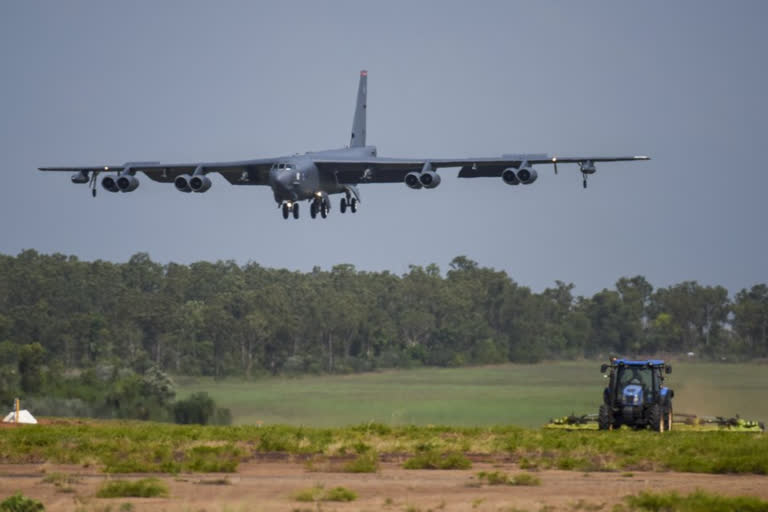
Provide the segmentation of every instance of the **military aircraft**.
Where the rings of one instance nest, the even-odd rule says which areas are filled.
[[[279,157],[227,162],[162,163],[158,162],[128,162],[122,165],[51,167],[40,167],[41,171],[73,171],[72,182],[89,185],[95,198],[98,175],[104,173],[101,184],[104,189],[114,193],[135,191],[140,184],[136,174],[140,172],[155,181],[174,184],[176,189],[185,193],[205,193],[213,184],[207,174],[218,173],[233,185],[261,185],[270,187],[284,218],[299,218],[299,202],[308,201],[311,218],[326,218],[331,208],[330,194],[344,194],[340,201],[340,210],[343,214],[348,210],[354,213],[358,210],[360,195],[357,185],[368,183],[403,183],[411,189],[433,189],[442,182],[437,169],[461,167],[458,176],[462,178],[495,177],[510,185],[528,185],[536,181],[538,175],[533,165],[552,164],[556,174],[558,163],[577,163],[583,176],[583,187],[587,187],[587,176],[596,173],[596,162],[648,160],[647,156],[603,157],[563,157],[541,154],[503,155],[499,157],[462,158],[454,159],[429,158],[409,159],[377,157],[377,148],[366,144],[367,72],[363,70],[360,75],[350,143],[348,147]]]

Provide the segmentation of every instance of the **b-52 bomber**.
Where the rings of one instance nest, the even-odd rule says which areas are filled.
[[[40,167],[41,171],[73,171],[72,182],[89,185],[95,198],[98,176],[102,173],[101,186],[112,193],[135,191],[139,185],[138,173],[142,173],[155,182],[172,183],[178,191],[186,193],[205,193],[213,184],[207,174],[218,173],[233,185],[261,185],[270,187],[284,218],[299,218],[299,202],[308,201],[311,218],[326,218],[331,208],[330,194],[343,194],[340,200],[340,211],[356,213],[360,203],[360,194],[357,185],[371,183],[403,183],[410,189],[433,189],[441,183],[438,169],[460,167],[459,178],[497,177],[509,185],[528,185],[534,183],[538,175],[533,165],[551,164],[557,174],[557,164],[577,163],[583,176],[583,187],[587,187],[587,176],[596,173],[596,162],[648,160],[647,156],[601,157],[564,157],[536,154],[454,159],[434,158],[403,159],[379,157],[375,146],[366,145],[367,71],[362,70],[360,76],[349,147],[278,157],[226,162],[163,163],[157,162],[129,162],[122,165]]]

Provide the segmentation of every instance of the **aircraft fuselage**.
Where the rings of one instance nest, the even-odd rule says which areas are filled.
[[[354,160],[366,157],[376,156],[376,146],[365,146],[324,151],[312,152],[280,158],[271,168],[269,174],[269,184],[273,191],[276,203],[295,202],[314,199],[321,195],[326,195],[351,192],[349,185],[339,183],[333,171],[320,171],[314,163],[314,159],[321,159]]]

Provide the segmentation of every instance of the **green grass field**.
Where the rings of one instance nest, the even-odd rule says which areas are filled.
[[[531,365],[506,365],[452,369],[421,369],[349,375],[290,378],[267,378],[249,381],[177,378],[179,399],[194,392],[207,391],[220,406],[231,408],[235,424],[280,424],[322,427],[353,425],[373,421],[388,425],[428,425],[477,426],[512,424],[527,427],[541,426],[553,417],[596,412],[602,399],[603,379],[599,371],[600,361],[546,363]],[[674,402],[676,411],[704,415],[741,416],[749,419],[768,420],[768,366],[751,364],[716,364],[673,362],[673,373],[666,382],[676,393]]]

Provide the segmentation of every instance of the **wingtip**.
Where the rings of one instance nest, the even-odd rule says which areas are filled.
[[[635,156],[634,159],[639,160],[650,160],[652,159],[648,156]]]

